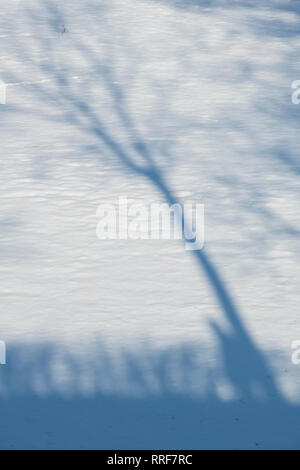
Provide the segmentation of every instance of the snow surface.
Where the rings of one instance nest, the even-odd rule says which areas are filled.
[[[291,342],[300,339],[299,312],[300,291],[299,140],[300,107],[291,103],[292,82],[300,78],[299,61],[300,39],[300,9],[295,1],[254,1],[75,0],[0,0],[0,80],[6,83],[6,105],[0,105],[1,161],[1,307],[0,340],[7,342],[7,365],[0,365],[0,448],[109,448],[114,449],[179,448],[299,448],[300,414],[300,367],[291,363]],[[145,204],[168,201],[168,190],[179,200],[205,203],[205,249],[200,253],[187,252],[181,242],[172,240],[102,241],[96,238],[97,208],[102,202],[116,203],[120,195]],[[134,170],[136,165],[148,168],[151,161],[157,166],[156,176]]]

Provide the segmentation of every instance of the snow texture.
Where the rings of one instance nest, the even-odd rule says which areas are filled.
[[[299,138],[300,107],[292,103],[292,81],[299,79],[300,13],[298,2],[287,1],[81,0],[0,0],[0,79],[6,86],[6,104],[0,104],[1,166],[0,250],[1,254],[1,309],[0,340],[7,344],[7,365],[0,365],[0,449],[39,449],[244,449],[299,448],[300,414],[300,367],[291,362],[292,342],[300,339],[299,312],[300,295]],[[96,237],[97,209],[100,203],[115,203],[120,195],[144,204],[180,201],[205,203],[205,248],[201,251],[187,252],[179,240],[100,240]]]

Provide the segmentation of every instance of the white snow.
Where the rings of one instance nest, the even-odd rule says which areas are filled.
[[[0,448],[294,448],[298,446],[300,366],[291,363],[291,343],[300,338],[299,313],[300,294],[299,129],[300,107],[291,103],[292,81],[299,79],[299,9],[286,2],[189,2],[125,0],[23,0],[19,2],[0,1],[0,78],[6,85],[6,105],[0,105],[1,165],[0,251],[1,255],[1,308],[0,339],[7,344],[7,364],[0,367]],[[164,202],[164,194],[147,178],[133,172],[122,160],[121,150],[139,165],[144,163],[141,144],[148,149],[172,192],[183,201],[205,203],[205,250],[237,307],[238,318],[244,323],[247,340],[219,303],[214,287],[195,257],[177,240],[97,240],[97,209],[100,203],[117,203],[119,195],[144,204]],[[236,332],[238,339],[230,342],[225,333]],[[114,145],[108,145],[102,134],[109,135]],[[251,379],[259,382],[250,390]]]

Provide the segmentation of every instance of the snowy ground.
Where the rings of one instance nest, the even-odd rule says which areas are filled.
[[[300,367],[291,363],[291,342],[300,339],[299,312],[300,291],[299,130],[300,107],[291,103],[292,82],[299,79],[300,9],[293,1],[239,2],[232,1],[96,0],[0,0],[0,80],[6,83],[6,105],[0,105],[1,163],[1,313],[0,338],[7,346],[7,364],[0,367],[0,448],[299,448],[300,414]],[[181,242],[163,240],[101,241],[96,238],[97,208],[103,202],[116,203],[120,195],[145,204],[165,201],[166,193],[157,181],[134,171],[127,160],[140,165],[149,164],[149,158],[155,163],[168,188],[177,198],[205,204],[205,248],[201,257],[186,251]]]

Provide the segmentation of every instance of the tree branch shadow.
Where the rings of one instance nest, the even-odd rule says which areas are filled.
[[[221,349],[227,378],[238,394],[238,399],[225,404],[216,396],[215,383],[207,390],[205,399],[183,397],[169,392],[166,385],[162,386],[162,397],[149,397],[147,385],[136,388],[144,390],[141,399],[129,397],[113,397],[102,392],[91,398],[56,398],[56,391],[48,398],[32,397],[33,375],[42,375],[46,391],[50,389],[53,379],[48,375],[52,358],[56,354],[55,347],[39,347],[35,360],[25,367],[18,379],[25,380],[29,392],[25,398],[10,397],[15,385],[8,385],[8,398],[1,403],[3,417],[10,417],[15,413],[8,440],[3,436],[4,443],[10,442],[19,447],[42,447],[69,448],[89,447],[116,448],[180,448],[189,447],[222,448],[259,447],[262,440],[264,447],[288,446],[296,444],[294,438],[288,441],[287,430],[290,425],[289,437],[298,427],[299,408],[289,405],[281,395],[267,361],[248,332],[230,292],[218,269],[205,248],[190,252],[201,271],[205,273],[209,286],[218,302],[220,309],[230,326],[231,333],[227,333],[214,322],[210,323]],[[170,205],[179,204],[180,200],[174,193],[160,164],[161,155],[154,154],[151,146],[139,130],[127,106],[126,91],[130,83],[120,84],[117,74],[118,66],[114,48],[107,45],[105,57],[100,57],[91,48],[74,37],[73,46],[77,51],[79,58],[84,59],[97,74],[110,98],[115,117],[126,138],[118,139],[116,130],[107,123],[104,115],[82,96],[73,92],[69,77],[61,67],[51,60],[43,65],[44,71],[54,79],[54,86],[50,89],[42,83],[35,83],[34,94],[40,102],[47,99],[62,108],[61,121],[67,120],[74,128],[74,133],[83,130],[97,140],[100,148],[113,157],[126,172],[147,180],[160,192],[162,199]],[[49,18],[48,28],[55,29],[63,16],[52,2],[42,3],[44,18]],[[28,428],[30,432],[21,433],[14,439],[19,412],[24,420],[36,419],[25,411],[21,411],[22,407],[35,410],[38,426],[29,422]],[[75,360],[62,351],[63,361],[67,362],[72,381],[70,389],[76,389],[76,379],[80,374],[80,368]],[[143,370],[139,369],[137,361],[125,356],[126,368],[139,384],[143,379]],[[168,383],[164,355],[157,358],[158,365],[154,375],[158,384]],[[190,371],[192,350],[187,348],[178,352],[184,358],[178,372]],[[100,344],[99,352],[103,369],[109,379],[110,359]],[[159,420],[151,411],[157,409],[166,414],[167,418],[160,429],[156,427]],[[229,421],[227,433],[216,433],[216,426],[220,426],[222,418]],[[232,417],[237,412],[245,421],[241,431]],[[214,410],[207,419],[203,408],[208,401]],[[169,417],[180,413],[179,424],[171,425]],[[39,50],[47,49],[47,38],[40,37]],[[91,367],[94,378],[99,374],[98,359]],[[15,380],[13,372],[6,372],[8,383]],[[39,439],[41,419],[45,419],[43,433]],[[27,10],[28,17],[34,19],[36,11]],[[142,422],[137,426],[132,417],[137,415]],[[245,401],[249,409],[243,410],[240,400]],[[55,436],[47,436],[48,428],[55,431]],[[134,424],[125,438],[129,422]],[[183,229],[183,242],[189,242]],[[172,351],[166,353],[168,359],[173,356]],[[22,383],[16,388],[25,391]],[[173,163],[168,159],[168,171]],[[18,352],[14,364],[20,361]],[[25,59],[30,59],[31,54],[29,50]],[[19,53],[24,56],[24,50],[20,48]],[[19,79],[12,74],[9,79]],[[94,429],[88,429],[92,421]],[[117,389],[121,385],[117,379]],[[57,414],[61,417],[57,423]],[[40,110],[33,111],[40,115]],[[45,116],[50,121],[52,116]],[[188,426],[191,430],[186,434]],[[250,435],[246,427],[251,429]]]

